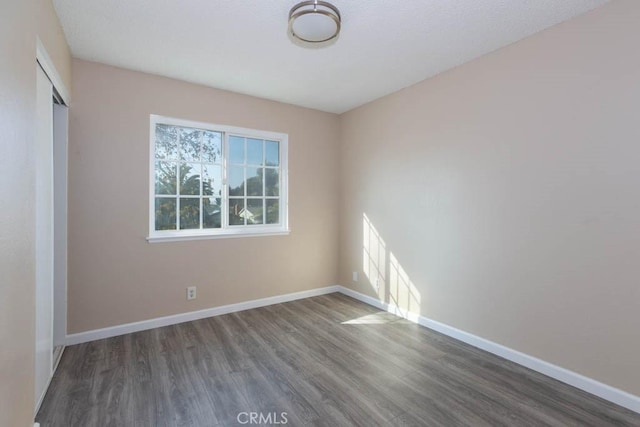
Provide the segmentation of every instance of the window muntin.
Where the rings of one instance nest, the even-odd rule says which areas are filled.
[[[287,231],[286,176],[286,161],[287,135],[187,121],[151,115],[151,162],[150,241],[253,234],[280,234]]]
[[[228,187],[229,201],[228,220],[230,226],[246,226],[279,224],[279,207],[280,197],[279,184],[280,180],[279,141],[251,138],[234,135],[230,135],[228,140],[229,154],[229,172]]]
[[[157,123],[155,127],[154,155],[155,179],[155,200],[154,231],[201,229],[218,229],[222,227],[221,218],[222,192],[223,183],[222,164],[223,133],[202,129]]]

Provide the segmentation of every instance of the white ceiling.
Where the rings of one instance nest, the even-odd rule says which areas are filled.
[[[293,43],[287,33],[288,10],[299,0],[53,0],[74,57],[165,76],[214,87],[335,113],[341,113],[434,75],[533,34],[603,4],[609,0],[333,0],[342,13],[343,25],[340,37],[336,42],[322,48],[303,48]]]

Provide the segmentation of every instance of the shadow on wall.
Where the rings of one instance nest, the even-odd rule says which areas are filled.
[[[413,283],[397,258],[387,247],[384,240],[365,212],[362,219],[363,227],[363,271],[368,280],[370,285],[380,300],[392,306],[394,312],[403,317],[417,317],[420,313],[421,294]]]

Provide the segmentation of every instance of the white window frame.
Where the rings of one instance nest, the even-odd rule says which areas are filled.
[[[259,236],[287,235],[290,231],[288,225],[288,134],[186,120],[151,114],[150,119],[150,132],[149,139],[150,143],[149,160],[149,234],[147,238],[149,243],[191,240]],[[165,124],[175,126],[195,128],[223,133],[222,154],[222,190],[221,229],[160,230],[155,230],[155,136],[157,124]],[[228,149],[229,135],[275,141],[279,141],[280,163],[280,171],[279,175],[280,195],[279,224],[228,226],[229,190],[227,181],[228,167]]]

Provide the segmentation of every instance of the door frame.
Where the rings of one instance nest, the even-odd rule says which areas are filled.
[[[36,58],[45,73],[49,78],[55,89],[61,97],[61,100],[64,105],[69,106],[71,101],[70,94],[63,82],[51,58],[45,48],[39,37],[37,37],[36,44]]]
[[[64,346],[66,341],[67,317],[67,179],[68,169],[67,165],[68,153],[68,105],[70,105],[70,95],[41,40],[37,36],[36,41],[36,61],[51,83],[54,96],[60,104],[53,104],[53,115],[52,119],[53,131],[52,135],[53,143],[53,163],[52,167],[53,187],[52,225],[53,229],[53,280],[52,317],[53,315],[52,334],[53,347]],[[40,400],[35,402],[35,416],[37,413],[59,360],[54,360],[51,369],[51,374]]]
[[[67,165],[68,155],[68,107],[71,101],[69,93],[60,76],[51,58],[39,37],[37,37],[36,50],[36,59],[45,73],[49,78],[62,105],[54,105],[54,191],[54,299],[54,315],[53,334],[54,346],[62,346],[66,344],[67,324],[67,201],[68,169]]]

